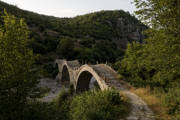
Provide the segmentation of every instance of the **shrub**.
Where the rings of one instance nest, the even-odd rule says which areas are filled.
[[[72,101],[71,105],[70,114],[71,120],[101,120],[99,119],[108,120],[116,120],[120,117],[124,116],[125,111],[127,111],[127,110],[124,105],[124,102],[118,92],[114,90],[106,90],[104,91],[89,91],[82,94],[73,98]]]
[[[35,101],[33,101],[27,104],[25,109],[24,118],[23,120],[54,120],[55,117],[58,112],[57,111],[57,110],[52,103],[48,103]]]
[[[71,87],[69,90],[67,90],[64,88],[63,88],[58,97],[57,98],[56,100],[55,98],[54,104],[59,114],[58,113],[56,117],[59,119],[57,120],[69,120],[70,102],[71,104],[72,93],[69,91],[71,91]]]

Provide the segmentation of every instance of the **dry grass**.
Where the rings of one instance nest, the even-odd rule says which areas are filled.
[[[136,94],[144,100],[153,111],[155,113],[156,119],[157,120],[171,120],[171,118],[167,113],[167,109],[166,107],[162,105],[162,101],[157,97],[155,95],[151,94],[150,89],[149,87],[145,88],[141,88],[135,89],[136,88],[131,88],[131,91]]]

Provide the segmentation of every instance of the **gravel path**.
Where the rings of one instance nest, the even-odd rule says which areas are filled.
[[[153,112],[152,112],[145,102],[141,99],[135,94],[129,91],[125,90],[123,90],[122,93],[126,95],[129,99],[129,100],[131,107],[131,111],[126,119],[127,120],[154,120]]]

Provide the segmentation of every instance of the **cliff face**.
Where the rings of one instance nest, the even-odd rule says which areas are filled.
[[[117,45],[123,47],[121,48],[125,48],[128,42],[136,41],[140,43],[142,43],[144,38],[146,37],[141,33],[146,29],[147,29],[147,27],[138,23],[135,23],[129,20],[127,19],[129,18],[125,18],[121,17],[122,18],[118,18],[117,21],[115,29],[118,35],[119,36],[117,36],[113,38],[112,38],[114,42],[116,42]]]
[[[141,43],[143,41],[144,37],[143,33],[141,32],[148,28],[147,27],[139,22],[134,16],[132,16],[128,13],[121,10],[116,10],[118,11],[102,11],[75,17],[76,18],[71,18],[67,24],[66,23],[68,30],[65,30],[69,32],[68,34],[71,36],[73,36],[79,38],[87,38],[85,37],[91,38],[97,42],[100,40],[112,41],[112,42],[116,43],[117,47],[125,49],[128,42],[136,41]]]

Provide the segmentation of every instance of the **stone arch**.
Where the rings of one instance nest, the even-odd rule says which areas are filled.
[[[103,90],[107,88],[108,88],[108,87],[105,82],[97,73],[93,68],[87,65],[85,65],[81,67],[80,70],[80,71],[77,77],[76,84],[76,92],[81,92],[89,90],[89,84],[92,77],[94,77],[96,79],[99,86],[101,90]]]
[[[63,85],[68,86],[70,85],[70,75],[67,65],[63,65],[62,67],[62,71],[61,82]]]
[[[77,81],[77,85],[76,90],[78,92],[86,91],[89,90],[89,84],[92,77],[93,77],[92,74],[87,71],[83,71],[80,75]]]

